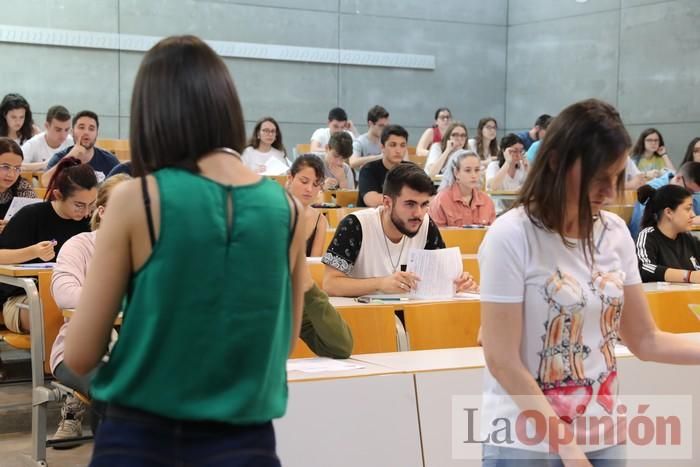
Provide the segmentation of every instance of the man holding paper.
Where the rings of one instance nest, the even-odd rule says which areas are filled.
[[[345,217],[338,226],[334,237],[322,261],[326,266],[324,276],[324,288],[330,296],[358,296],[377,293],[408,293],[417,286],[420,276],[405,271],[410,249],[433,250],[445,248],[444,242],[437,227],[427,214],[429,203],[436,190],[431,180],[420,167],[409,162],[395,167],[388,172],[383,188],[383,203],[379,207],[356,212]],[[477,291],[479,287],[468,273],[464,272],[454,278],[456,292]]]

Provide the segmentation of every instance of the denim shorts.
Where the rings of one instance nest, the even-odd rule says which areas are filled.
[[[187,421],[175,420],[128,408],[109,406],[95,438],[91,467],[162,467],[168,466],[207,467],[280,467],[280,462],[276,454],[275,437],[272,422],[255,425],[244,425],[238,426],[217,422]]]

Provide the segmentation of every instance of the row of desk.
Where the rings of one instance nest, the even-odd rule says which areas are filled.
[[[454,467],[480,466],[481,445],[467,444],[459,434],[465,417],[453,404],[455,397],[468,396],[479,409],[485,368],[483,353],[479,347],[351,356],[351,361],[363,367],[337,372],[307,373],[289,371],[289,401],[286,415],[275,423],[279,457],[285,466],[383,467],[390,466],[415,467]],[[620,395],[644,395],[674,397],[689,395],[696,398],[700,397],[700,373],[694,368],[642,362],[630,354],[625,347],[617,347],[616,352],[620,377]],[[683,430],[685,445],[700,446],[700,430]],[[689,453],[689,458],[674,461],[673,466],[696,466],[700,464],[700,454]],[[646,451],[631,448],[627,454],[634,459],[646,456]],[[692,421],[700,420],[700,404],[692,404]],[[700,343],[700,334],[688,334],[688,338]],[[670,465],[659,458],[656,463],[643,465]],[[678,384],[680,374],[684,384]],[[632,459],[628,465],[638,465]]]

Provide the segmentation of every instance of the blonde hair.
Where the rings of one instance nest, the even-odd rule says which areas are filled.
[[[96,208],[92,216],[90,224],[92,231],[96,230],[100,227],[101,218],[98,207],[105,206],[114,187],[120,183],[132,179],[129,175],[122,173],[110,177],[100,184],[98,188],[98,193],[96,201]]]

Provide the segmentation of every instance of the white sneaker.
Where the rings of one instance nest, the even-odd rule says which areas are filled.
[[[61,418],[58,425],[58,428],[53,438],[54,440],[58,440],[74,438],[82,436],[82,418],[87,408],[86,405],[77,398],[73,396],[68,396],[64,402],[61,411]]]

